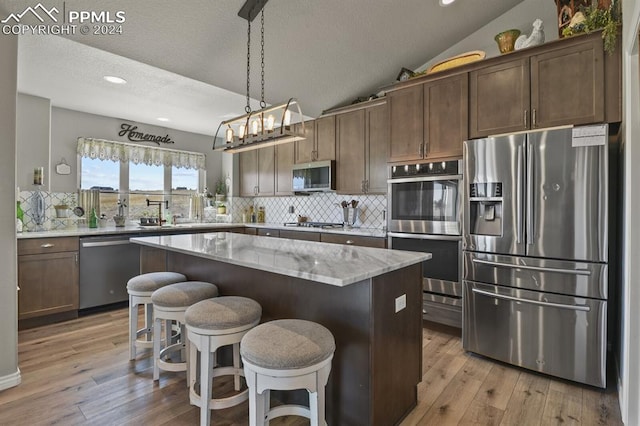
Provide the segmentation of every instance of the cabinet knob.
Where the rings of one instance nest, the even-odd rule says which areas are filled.
[[[55,246],[55,244],[49,243],[44,243],[46,244],[41,244],[41,248],[50,248]]]
[[[346,244],[352,244],[355,242],[352,240],[348,240],[347,239]]]
[[[264,235],[268,236],[271,236],[271,233],[268,232]]]

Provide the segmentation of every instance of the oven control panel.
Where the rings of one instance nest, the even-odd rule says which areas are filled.
[[[460,173],[462,169],[461,160],[454,160],[452,161],[435,162],[401,165],[395,165],[391,166],[391,173],[390,171],[391,178],[395,178],[421,176],[442,175],[456,175]]]

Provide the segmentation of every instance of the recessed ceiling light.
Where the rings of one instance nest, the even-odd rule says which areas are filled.
[[[124,79],[116,76],[104,76],[103,79],[111,83],[118,84],[125,84],[128,82]]]
[[[456,0],[439,0],[441,6],[447,6],[453,3]]]
[[[166,122],[170,121],[169,118],[163,117],[158,117],[157,120],[159,121]]]

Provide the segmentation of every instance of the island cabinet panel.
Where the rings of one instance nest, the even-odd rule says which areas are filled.
[[[422,112],[423,100],[423,87],[420,85],[394,91],[388,94],[390,136],[389,161],[394,162],[412,160],[422,157],[423,129],[423,116]]]
[[[468,73],[433,81],[424,85],[424,150],[424,157],[429,159],[448,158],[462,158],[463,141],[468,139]]]
[[[79,262],[78,253],[79,241],[77,237],[66,238],[27,239],[18,241],[18,320],[28,320],[55,314],[68,314],[65,318],[76,317],[79,300]],[[28,325],[32,323],[21,321],[21,328]]]
[[[326,422],[332,425],[396,425],[417,403],[416,385],[420,382],[422,353],[421,286],[421,263],[341,287],[325,284],[170,251],[167,256],[167,269],[183,273],[191,279],[215,282],[221,294],[248,297],[257,301],[262,307],[262,322],[285,318],[298,318],[316,322],[328,328],[335,337],[336,347],[326,391]],[[272,395],[286,403],[304,403],[308,398],[304,390],[285,393],[273,391]],[[395,313],[395,299],[406,297],[406,308]]]
[[[311,241],[320,241],[320,233],[316,232],[297,231],[291,230],[280,230],[278,235],[282,238]]]
[[[520,58],[515,60],[507,61],[491,66],[479,69],[470,73],[469,117],[469,128],[470,138],[476,138],[495,134],[527,130],[529,126],[530,92],[529,87],[529,58]]]

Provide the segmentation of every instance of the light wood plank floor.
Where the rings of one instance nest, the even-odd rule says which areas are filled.
[[[76,320],[19,332],[19,364],[22,374],[22,385],[0,392],[0,425],[193,425],[199,422],[199,410],[189,404],[184,374],[162,373],[159,383],[153,383],[150,357],[140,355],[136,364],[128,361],[127,333],[128,327],[127,309],[121,309],[87,316]],[[460,338],[450,329],[424,323],[423,380],[418,389],[418,404],[401,425],[550,425],[555,424],[610,425],[622,424],[615,389],[604,391],[534,374],[465,353],[462,349]],[[236,407],[215,411],[212,425],[247,425],[248,407],[246,402]],[[308,421],[293,417],[272,421],[271,425],[307,425]],[[213,394],[222,395],[229,391],[231,381],[219,381]]]

